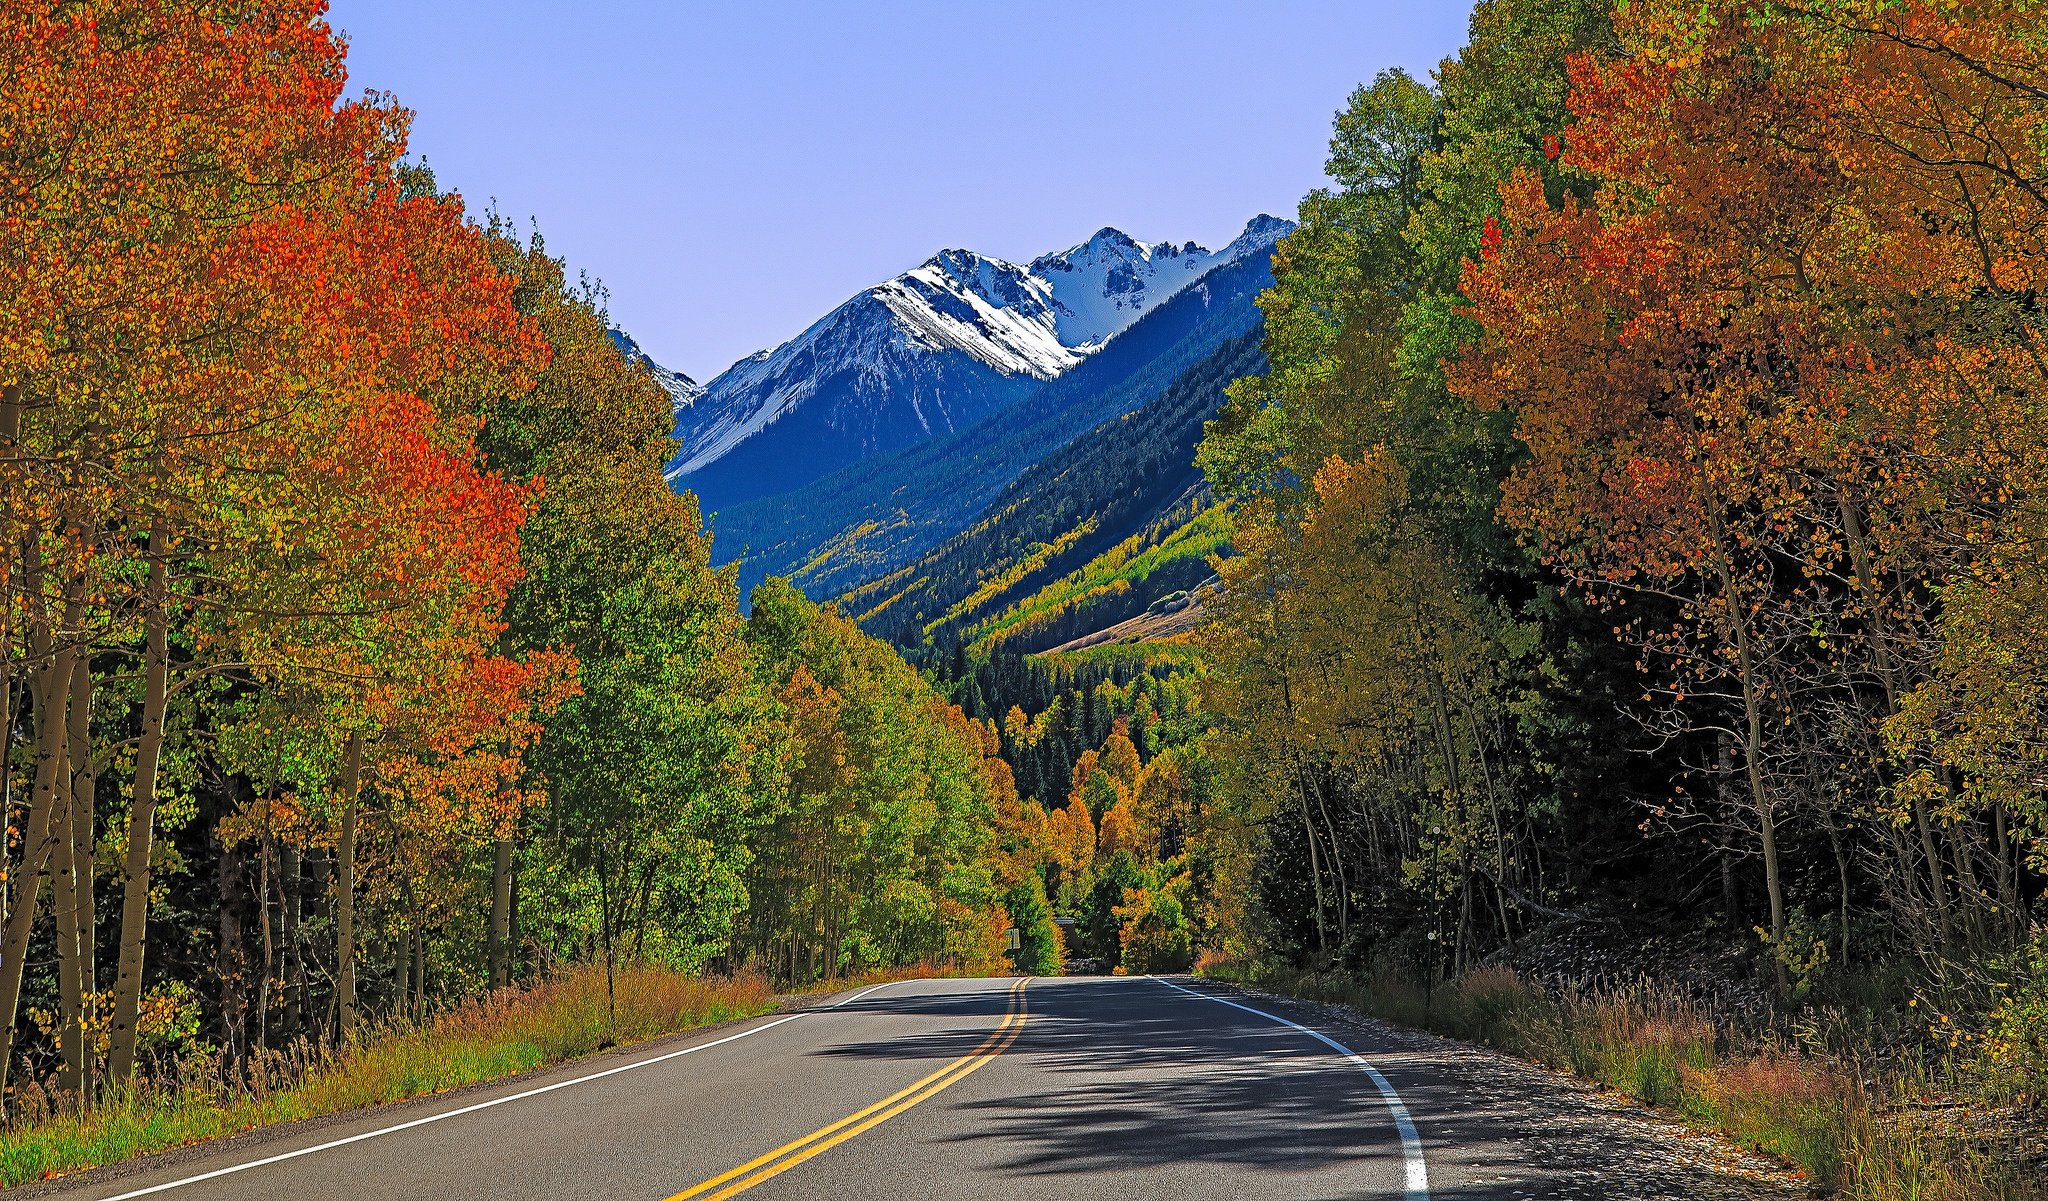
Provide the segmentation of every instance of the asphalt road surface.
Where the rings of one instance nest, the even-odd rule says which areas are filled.
[[[566,1066],[500,1085],[183,1151],[60,1186],[53,1195],[67,1197],[329,1201],[610,1198],[656,1201],[785,1201],[851,1197],[1030,1201],[1034,1199],[1388,1198],[1472,1201],[1553,1195],[1518,1169],[1513,1141],[1458,1087],[1446,1087],[1436,1051],[1372,1042],[1365,1027],[1319,1032],[1315,1012],[1271,1000],[1235,997],[1198,982],[1144,978],[908,981],[841,995],[802,1012],[762,1018]]]

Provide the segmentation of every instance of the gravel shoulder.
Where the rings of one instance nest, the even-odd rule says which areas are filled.
[[[1340,1006],[1313,1003],[1205,980],[1194,985],[1213,993],[1228,994],[1324,1032],[1365,1054],[1391,1079],[1414,1116],[1428,1153],[1433,1201],[1577,1201],[1786,1201],[1813,1196],[1803,1177],[1775,1161],[1747,1152],[1715,1134],[1694,1130],[1613,1090],[1501,1052],[1389,1024]]]

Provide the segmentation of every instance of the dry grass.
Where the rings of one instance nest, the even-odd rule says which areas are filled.
[[[653,966],[628,966],[618,970],[616,1015],[610,1006],[602,967],[577,969],[528,990],[508,990],[452,1009],[423,1024],[388,1027],[340,1050],[276,1052],[246,1061],[231,1072],[216,1060],[185,1062],[169,1075],[81,1113],[32,1085],[20,1091],[10,1127],[0,1137],[0,1188],[75,1172],[264,1125],[350,1110],[487,1082],[603,1049],[767,1011],[773,1007],[773,990],[761,976],[701,980]]]
[[[1556,993],[1534,986],[1504,968],[1481,968],[1453,984],[1426,990],[1396,971],[1359,974],[1248,970],[1243,963],[1211,959],[1200,966],[1212,977],[1250,982],[1283,994],[1346,1006],[1400,1024],[1487,1045],[1600,1082],[1787,1163],[1829,1194],[1858,1201],[2042,1201],[2048,1194],[1983,1141],[1924,1118],[1913,1102],[1930,1091],[1928,1083],[1896,1079],[1875,1087],[1847,1066],[1759,1044],[1717,1023],[1689,1002],[1646,987],[1599,994]]]
[[[1687,1082],[1687,1112],[1713,1125],[1739,1144],[1799,1167],[1810,1178],[1825,1187],[1839,1188],[1844,1183],[1850,1114],[1860,1101],[1847,1078],[1804,1058],[1770,1053],[1735,1059],[1693,1075]]]
[[[795,988],[791,995],[827,994],[914,979],[977,978],[993,974],[989,971],[976,970],[953,965],[925,962],[919,964],[871,970],[855,975],[822,980]],[[998,967],[1006,969],[1008,965],[1002,962]]]

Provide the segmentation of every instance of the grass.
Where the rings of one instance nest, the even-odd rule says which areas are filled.
[[[249,1129],[447,1091],[512,1075],[601,1050],[772,1010],[774,990],[758,975],[703,980],[654,966],[627,966],[618,970],[616,1026],[609,1011],[602,967],[576,969],[530,989],[506,991],[456,1007],[423,1024],[392,1026],[338,1050],[302,1049],[251,1056],[230,1073],[216,1057],[189,1059],[159,1078],[79,1114],[32,1083],[17,1091],[11,1125],[0,1136],[0,1188],[123,1161]]]
[[[1010,971],[1007,961],[999,959],[985,969],[969,966],[945,965],[930,962],[892,967],[870,969],[856,974],[824,979],[793,987],[789,995],[831,994],[913,979],[979,978],[992,974],[1006,974]]]
[[[1141,670],[1159,664],[1167,664],[1191,671],[1199,671],[1203,664],[1201,648],[1189,642],[1154,641],[1142,643],[1106,643],[1074,650],[1039,652],[1029,657],[1050,666],[1064,667],[1071,670],[1093,665],[1127,664]]]
[[[1689,1002],[1645,987],[1606,993],[1556,992],[1537,987],[1504,968],[1480,968],[1454,983],[1427,990],[1396,971],[1304,973],[1209,959],[1197,966],[1200,973],[1308,1000],[1343,1005],[1388,1021],[1494,1047],[1604,1084],[1790,1165],[1828,1194],[1854,1201],[2042,1201],[2048,1194],[1983,1139],[1925,1117],[1918,1101],[1935,1091],[1932,1081],[1896,1075],[1874,1080],[1857,1066],[1771,1046],[1717,1023]]]

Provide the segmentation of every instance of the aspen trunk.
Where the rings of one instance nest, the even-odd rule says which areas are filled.
[[[609,878],[605,843],[600,839],[597,845],[597,878],[599,886],[602,945],[605,963],[609,1036],[605,1046],[617,1045],[615,961],[612,927],[611,885]]]
[[[1944,862],[1937,845],[1924,801],[1917,793],[1912,800],[1912,810],[1916,831],[1927,870],[1927,882],[1936,913],[1940,940],[1944,948],[1954,943],[1953,925],[1945,881]]]
[[[1898,711],[1900,686],[1898,666],[1894,658],[1875,568],[1858,509],[1846,495],[1840,505],[1846,541],[1860,586],[1868,598],[1874,657],[1886,699],[1886,716]],[[1921,850],[1928,866],[1928,884],[1936,915],[1940,941],[1944,947],[1953,942],[1953,926],[1941,859],[1923,798],[1916,791],[1911,800],[1911,809]]]
[[[12,647],[12,629],[0,620],[0,872],[4,872],[14,841],[13,802],[11,760],[15,719],[14,702]],[[9,912],[7,889],[0,881],[0,931],[5,929]],[[5,595],[0,593],[0,617],[4,617]]]
[[[1305,837],[1307,841],[1316,912],[1315,916],[1319,951],[1325,954],[1329,952],[1329,939],[1326,921],[1324,887],[1321,872],[1320,853],[1312,816],[1308,806],[1307,790],[1308,785],[1299,763],[1291,763],[1292,770]],[[1292,721],[1293,711],[1290,681],[1283,670],[1281,678],[1282,705],[1287,716]]]
[[[1781,992],[1789,992],[1790,983],[1786,966],[1777,953],[1782,948],[1786,932],[1785,904],[1776,835],[1774,807],[1768,795],[1759,760],[1762,741],[1760,708],[1756,700],[1754,686],[1748,678],[1748,655],[1744,653],[1744,696],[1747,713],[1748,741],[1745,751],[1747,773],[1759,824],[1761,849],[1763,857],[1773,939],[1775,976]]]
[[[261,1049],[271,1046],[269,1021],[276,965],[276,948],[270,905],[272,841],[267,828],[257,840],[257,882],[254,890],[259,935],[258,988],[256,992],[256,1031],[252,1046]],[[269,822],[268,797],[265,803],[265,823]]]
[[[1987,935],[1985,909],[1979,902],[1990,895],[1979,880],[1975,865],[1976,857],[1975,834],[1979,827],[1974,821],[1956,827],[1947,841],[1953,861],[1957,890],[1955,919],[1959,927],[1966,927],[1964,935],[1967,940],[1984,941]],[[1952,781],[1951,789],[1960,792],[1960,781]]]
[[[519,878],[515,870],[509,873],[508,884],[508,950],[507,954],[508,984],[511,975],[517,969],[520,932],[519,913],[520,895]]]
[[[489,944],[489,981],[492,988],[503,988],[510,984],[511,918],[511,876],[513,845],[509,838],[499,838],[494,845],[492,902]]]
[[[1314,894],[1318,949],[1325,954],[1330,950],[1325,914],[1324,886],[1321,873],[1320,851],[1312,817],[1308,805],[1306,791],[1307,785],[1298,768],[1295,773],[1297,800],[1309,851],[1310,871]]]
[[[1826,822],[1831,846],[1837,866],[1840,925],[1840,949],[1841,967],[1846,970],[1850,964],[1851,942],[1850,926],[1851,910],[1851,882],[1849,857],[1835,822],[1830,816]]]
[[[1733,870],[1733,858],[1725,848],[1717,853],[1720,870],[1724,927],[1730,930],[1739,930],[1741,925],[1737,891]]]
[[[242,862],[240,848],[222,843],[216,862],[215,899],[217,904],[216,953],[216,971],[223,1052],[228,1066],[239,1069],[249,1048],[247,1033],[248,962],[240,913],[237,904],[241,897]]]
[[[413,1021],[423,1023],[425,1017],[428,980],[428,969],[426,939],[424,928],[416,925],[412,933],[413,950],[412,955],[415,966],[412,1012]]]
[[[67,743],[68,781],[58,801],[62,832],[52,866],[60,1002],[61,1088],[84,1100],[91,1085],[87,1033],[94,980],[93,957],[94,930],[92,876],[95,773],[91,757],[90,721],[93,686],[89,653],[82,649],[73,658],[69,710],[64,724]]]
[[[1713,517],[1711,526],[1715,542],[1715,563],[1728,609],[1728,626],[1736,644],[1744,713],[1743,752],[1752,805],[1759,823],[1760,847],[1764,863],[1773,945],[1774,974],[1780,993],[1790,992],[1789,975],[1780,956],[1786,931],[1785,906],[1776,836],[1775,805],[1764,778],[1761,759],[1764,745],[1764,729],[1757,661],[1743,609],[1743,601],[1733,577],[1719,520]]]
[[[0,1096],[4,1096],[4,1086],[11,1061],[27,951],[31,937],[42,877],[57,848],[57,820],[61,785],[68,777],[67,756],[68,744],[62,716],[71,675],[72,647],[50,653],[47,636],[38,639],[32,649],[47,656],[36,669],[31,692],[36,728],[37,767],[22,847],[22,857],[14,870],[12,905],[0,950]]]
[[[2026,926],[2020,902],[2014,844],[2010,832],[2006,809],[2002,803],[1993,806],[1993,835],[1998,864],[1997,879],[2000,905],[2005,918],[2008,942],[2016,946],[2024,937]]]
[[[1323,826],[1329,833],[1332,868],[1335,876],[1339,943],[1343,944],[1348,938],[1349,871],[1343,853],[1338,827],[1331,817],[1325,797],[1324,773],[1316,773],[1314,795]]]
[[[287,841],[280,845],[279,887],[286,979],[282,1018],[286,1037],[295,1039],[303,1033],[305,1006],[306,976],[302,943],[302,897],[304,866],[298,850]]]
[[[150,536],[149,598],[145,618],[145,683],[124,868],[122,917],[109,1050],[109,1079],[117,1086],[129,1084],[134,1074],[140,1001],[143,989],[158,769],[163,741],[168,682],[168,660],[163,527],[158,523]]]
[[[336,908],[337,998],[339,1035],[344,1041],[354,1033],[356,1019],[356,989],[354,912],[355,856],[362,759],[361,732],[351,731],[344,754],[343,777],[344,803],[337,851],[335,904]]]
[[[411,960],[412,940],[409,928],[401,927],[393,938],[394,965],[393,973],[396,984],[396,996],[391,1014],[395,1018],[402,1018],[405,1013],[410,992],[412,967]]]

